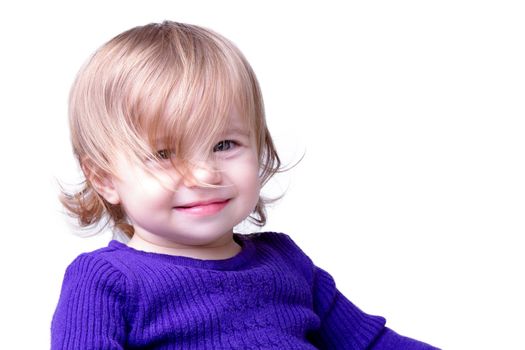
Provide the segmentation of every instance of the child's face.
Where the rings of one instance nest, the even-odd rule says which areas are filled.
[[[115,166],[117,177],[112,177],[107,180],[101,193],[110,203],[122,205],[137,235],[141,238],[155,244],[166,246],[212,246],[231,237],[233,227],[244,219],[254,210],[259,198],[260,185],[258,157],[253,136],[246,128],[238,112],[231,112],[230,126],[222,137],[218,138],[215,147],[210,152],[215,157],[197,157],[206,160],[198,162],[196,167],[191,169],[192,177],[183,178],[172,166],[169,159],[160,164],[151,162],[149,172],[122,156]],[[163,158],[169,158],[169,152],[160,150],[159,155]],[[214,185],[218,187],[206,187],[201,184]]]

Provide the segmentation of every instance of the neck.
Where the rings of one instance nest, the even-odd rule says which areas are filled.
[[[155,253],[187,257],[205,260],[221,260],[230,258],[241,252],[241,247],[233,240],[233,233],[215,242],[208,244],[197,245],[184,244],[168,241],[163,241],[148,239],[137,233],[136,232],[128,243],[128,246],[135,249],[148,252]]]

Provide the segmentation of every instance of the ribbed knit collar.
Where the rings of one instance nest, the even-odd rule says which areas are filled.
[[[227,259],[213,260],[208,260],[165,254],[142,251],[128,246],[116,240],[110,241],[108,247],[130,254],[135,258],[139,258],[153,259],[157,261],[162,261],[176,265],[213,270],[238,270],[251,261],[255,251],[255,247],[249,238],[249,235],[245,235],[234,233],[234,240],[240,245],[241,251],[233,257]]]

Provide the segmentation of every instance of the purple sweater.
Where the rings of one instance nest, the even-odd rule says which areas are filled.
[[[313,265],[310,259],[286,235],[274,233],[234,235],[243,250],[233,258],[222,260],[203,260],[137,251],[117,241],[111,241],[108,247],[79,256],[67,269],[59,302],[52,321],[52,349],[323,349],[401,349],[405,350],[436,349],[428,345],[399,335],[385,327],[385,320],[381,317],[365,314],[340,293],[330,275]]]

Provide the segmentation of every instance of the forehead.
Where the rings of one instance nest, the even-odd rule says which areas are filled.
[[[190,144],[196,141],[201,141],[197,143],[213,142],[217,138],[233,134],[241,136],[250,137],[254,135],[254,124],[247,115],[247,112],[242,112],[236,107],[229,109],[229,112],[222,115],[212,113],[206,116],[190,118],[177,122],[173,122],[169,119],[163,122],[164,126],[160,127],[157,125],[146,125],[143,135],[148,143],[152,144],[181,143]],[[209,126],[215,124],[214,128]],[[181,116],[180,119],[185,119]]]
[[[249,118],[241,112],[235,107],[231,109],[231,110],[228,116],[226,117],[226,121],[224,131],[230,133],[236,133],[248,135],[252,134],[252,127]]]

